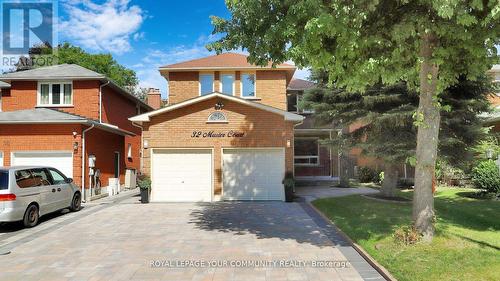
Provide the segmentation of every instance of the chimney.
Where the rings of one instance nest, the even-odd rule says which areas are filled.
[[[147,104],[153,108],[155,110],[160,108],[161,106],[161,94],[159,89],[153,88],[149,88],[147,96]]]

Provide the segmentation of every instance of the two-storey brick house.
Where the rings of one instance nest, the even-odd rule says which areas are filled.
[[[143,128],[143,172],[152,178],[152,201],[211,201],[220,199],[233,200],[284,200],[283,178],[286,172],[293,173],[294,167],[294,127],[302,122],[303,116],[287,111],[286,90],[296,68],[289,64],[261,67],[248,63],[245,55],[230,53],[222,54],[160,67],[159,71],[168,82],[169,94],[169,105],[161,109],[136,116],[129,119]]]
[[[138,171],[140,166],[141,129],[127,120],[130,117],[153,109],[102,75],[77,65],[64,64],[1,75],[0,118],[0,166],[27,165],[41,165],[54,166],[73,179],[76,184],[85,187],[88,194],[90,183],[89,155],[96,157],[94,170],[100,169],[102,186],[107,186],[109,178],[118,178],[123,185],[126,169]]]

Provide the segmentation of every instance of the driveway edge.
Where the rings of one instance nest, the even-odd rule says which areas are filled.
[[[325,215],[310,202],[305,202],[316,212],[341,235],[344,236],[343,237],[373,268],[388,281],[398,281],[385,267],[380,264],[367,253],[362,247],[357,244],[346,234],[339,228]]]

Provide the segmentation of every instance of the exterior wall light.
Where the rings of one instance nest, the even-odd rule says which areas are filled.
[[[73,144],[73,148],[74,150],[78,150],[78,142],[74,142]]]
[[[144,149],[147,149],[149,144],[148,141],[149,140],[144,140],[143,145]]]

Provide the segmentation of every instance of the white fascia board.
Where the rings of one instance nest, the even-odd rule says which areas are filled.
[[[306,118],[300,115],[265,105],[247,100],[240,98],[235,97],[222,94],[218,92],[214,92],[214,93],[202,96],[189,100],[170,106],[146,113],[129,118],[130,121],[135,122],[149,122],[151,117],[183,107],[206,100],[217,97],[229,100],[256,108],[266,111],[278,114],[284,116],[286,121],[290,121],[299,122]]]

